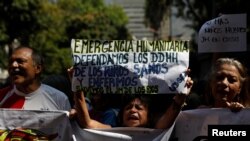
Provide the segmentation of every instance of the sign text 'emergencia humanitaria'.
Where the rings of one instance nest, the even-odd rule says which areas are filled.
[[[139,40],[94,40],[72,39],[71,43],[72,57],[74,69],[74,74],[72,80],[72,90],[74,91],[83,90],[83,92],[113,94],[161,94],[185,92],[186,91],[184,87],[186,80],[186,71],[189,65],[189,41],[175,40],[168,41],[162,40],[155,41]]]

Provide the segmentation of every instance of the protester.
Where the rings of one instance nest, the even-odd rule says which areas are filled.
[[[44,68],[44,63],[43,59],[35,50],[30,47],[25,46],[21,46],[15,49],[14,49],[9,59],[8,73],[9,71],[11,85],[0,90],[0,108],[10,108],[30,110],[64,110],[69,111],[71,108],[70,103],[66,95],[62,92],[50,86],[41,83],[40,78],[42,72]]]
[[[247,71],[246,69],[238,60],[230,58],[221,58],[217,59],[213,67],[212,68],[211,76],[209,82],[209,88],[207,92],[204,96],[205,101],[205,105],[199,107],[228,108],[235,112],[239,111],[243,108],[248,107],[250,106],[250,96],[248,90],[248,83],[247,85],[248,79]]]
[[[137,94],[135,95],[127,94],[129,95],[123,95],[123,100],[120,113],[119,112],[118,124],[119,126],[134,127],[144,127],[153,128],[154,126],[154,122],[153,122],[155,114],[154,117],[152,113],[153,111],[153,101],[150,96],[150,95]]]
[[[147,127],[150,125],[150,121],[149,117],[150,113],[150,106],[146,99],[145,99],[141,96],[143,95],[137,96],[129,100],[128,104],[123,107],[122,108],[120,112],[122,118],[120,120],[121,126],[130,127]],[[160,117],[158,121],[153,127],[159,129],[167,129],[171,127],[182,108],[184,103],[187,96],[187,94],[189,94],[193,84],[193,82],[189,76],[186,85],[187,89],[188,87],[188,93],[186,94],[178,94],[174,96],[172,104],[168,107],[164,114]],[[81,128],[111,128],[112,126],[105,124],[102,123],[92,119],[89,114],[89,112],[86,105],[85,97],[83,91],[78,91],[80,92],[75,92],[74,97],[75,103],[75,107],[77,114],[77,120]],[[73,72],[72,68],[68,70],[69,74],[69,76],[72,76]]]

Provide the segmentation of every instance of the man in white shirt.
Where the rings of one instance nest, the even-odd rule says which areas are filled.
[[[35,50],[29,47],[24,46],[20,46],[13,51],[10,57],[9,62],[8,70],[10,75],[11,85],[7,87],[0,90],[0,108],[12,108],[16,109],[35,110],[50,110],[48,111],[57,110],[62,110],[69,111],[71,108],[70,103],[67,96],[62,92],[50,86],[41,83],[40,78],[43,68],[43,58],[39,54],[35,52]]]

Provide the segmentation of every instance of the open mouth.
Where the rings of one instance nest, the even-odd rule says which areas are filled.
[[[138,113],[133,113],[135,114],[131,114],[128,119],[131,120],[139,120],[139,116]]]
[[[220,97],[222,100],[227,101],[227,98],[229,93],[226,91],[220,90],[222,91],[217,91],[217,93]]]
[[[22,75],[23,74],[21,70],[18,68],[14,68],[16,69],[12,69],[10,73],[12,74],[10,75]]]
[[[228,94],[229,92],[224,90],[220,90],[216,92],[223,96],[229,95]]]

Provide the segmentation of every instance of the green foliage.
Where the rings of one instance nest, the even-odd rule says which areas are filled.
[[[68,25],[67,30],[67,34],[68,34],[70,38],[74,38],[99,39],[107,39],[105,40],[112,39],[128,39],[130,36],[127,31],[125,27],[126,24],[128,20],[121,8],[119,7],[112,6],[108,7],[102,6],[104,7],[97,7],[96,9],[90,8],[88,4],[85,8],[84,6],[83,9],[89,9],[89,11],[81,10],[77,11],[77,14],[75,14],[67,19]]]
[[[72,65],[70,46],[70,42],[72,38],[101,39],[129,39],[130,37],[125,26],[128,20],[124,13],[120,7],[110,6],[111,7],[106,6],[102,0],[48,0],[0,0],[0,57],[0,68],[7,68],[7,54],[4,48],[7,45],[11,47],[11,43],[16,39],[22,44],[34,47],[43,54],[46,60],[46,64],[45,75],[54,74],[64,74],[66,69]]]

